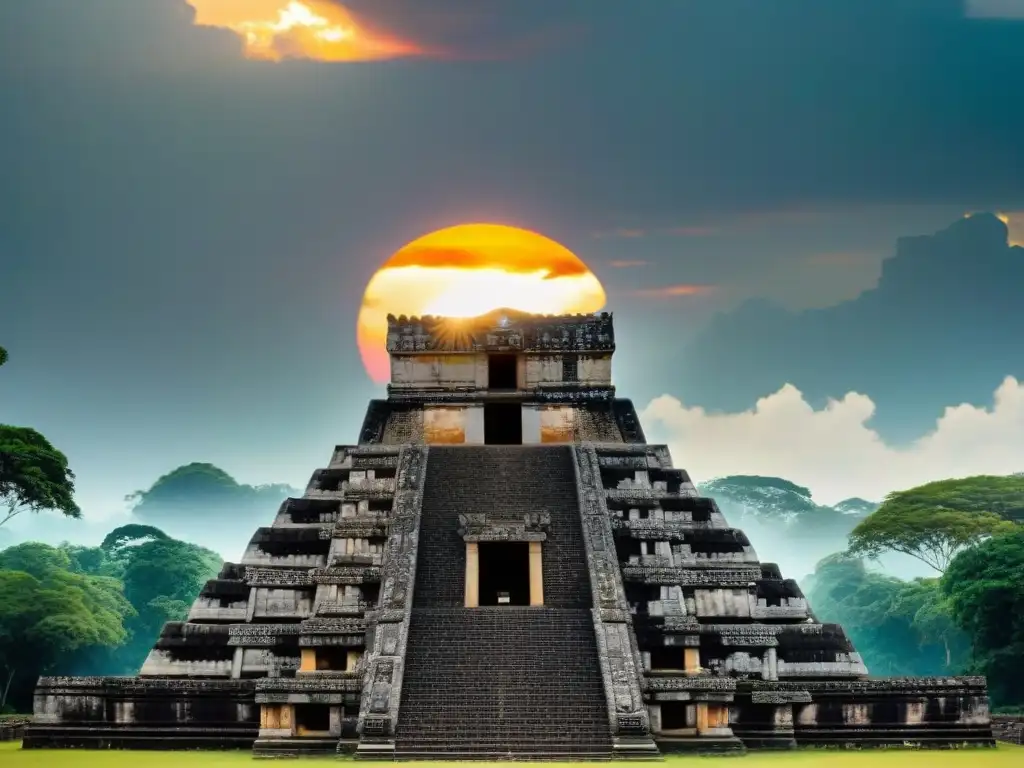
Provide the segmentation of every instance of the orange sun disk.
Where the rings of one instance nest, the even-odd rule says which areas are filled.
[[[599,280],[581,259],[559,243],[530,230],[502,225],[474,223],[445,228],[420,237],[398,250],[367,283],[357,325],[358,346],[367,372],[376,383],[388,382],[391,373],[386,348],[387,314],[417,316],[430,314],[457,317],[473,317],[503,307],[533,313],[556,314],[599,312],[606,304],[606,294]]]

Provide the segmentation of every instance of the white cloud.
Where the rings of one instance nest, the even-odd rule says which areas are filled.
[[[810,488],[819,503],[833,503],[853,495],[879,501],[885,494],[935,480],[981,474],[1007,474],[1024,471],[1024,383],[1008,376],[995,392],[993,405],[989,408],[967,405],[947,407],[933,431],[906,447],[892,447],[866,425],[876,407],[868,396],[852,392],[816,411],[794,386],[787,384],[777,392],[759,400],[752,410],[736,413],[709,413],[700,408],[690,408],[674,397],[662,394],[640,413],[650,442],[668,443],[676,466],[686,468],[696,482],[730,474],[751,474],[781,477]]]

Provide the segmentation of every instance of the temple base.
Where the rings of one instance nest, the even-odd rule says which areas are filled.
[[[664,754],[720,755],[732,754],[737,755],[744,754],[746,749],[742,741],[735,736],[723,737],[706,736],[702,737],[658,737],[656,741],[658,749]]]
[[[395,760],[396,748],[394,739],[378,740],[368,739],[364,737],[359,742],[354,754],[356,759],[367,760],[386,760],[391,761]]]
[[[34,720],[25,730],[23,748],[79,748],[167,750],[205,749],[209,750],[250,749],[259,731],[259,709],[255,704],[255,681],[231,680],[195,680],[113,677],[41,678],[36,691]]]
[[[333,737],[322,737],[316,738],[304,737],[302,738],[260,738],[252,746],[253,756],[257,758],[322,757],[335,754],[338,749],[339,743],[338,739]]]
[[[613,739],[612,758],[616,760],[661,760],[661,754],[654,740],[648,736],[647,738],[617,738]]]

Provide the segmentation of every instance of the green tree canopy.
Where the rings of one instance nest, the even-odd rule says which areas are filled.
[[[243,487],[225,471],[211,464],[194,462],[190,464],[181,466],[159,478],[150,489],[137,491],[126,498],[136,503],[136,513],[144,512],[146,507],[165,505],[176,505],[191,503],[199,499],[206,502],[237,497],[239,489]]]
[[[168,538],[153,540],[124,549],[122,576],[125,594],[139,614],[128,623],[132,638],[123,655],[126,665],[137,670],[147,655],[165,622],[185,620],[192,603],[208,580],[216,577],[222,565],[221,555],[196,545]]]
[[[25,542],[0,551],[0,570],[21,571],[41,580],[46,579],[52,572],[69,570],[71,566],[71,560],[67,552],[62,549],[53,547],[39,542]]]
[[[994,475],[982,475],[933,482],[894,494],[904,502],[966,512],[990,512],[1008,520],[1024,523],[1024,473],[1006,476]]]
[[[822,621],[842,624],[873,674],[900,676],[951,674],[958,671],[966,663],[969,647],[967,636],[953,624],[936,579],[920,579],[908,582],[867,569],[862,560],[841,553],[823,559],[808,582],[808,597],[816,615]]]
[[[185,619],[190,607],[207,580],[216,576],[221,566],[220,555],[202,547],[171,538],[158,528],[133,524],[115,529],[105,538],[103,547],[86,547],[64,544],[57,548],[31,541],[0,551],[0,572],[9,590],[0,595],[0,688],[13,684],[10,701],[23,708],[30,705],[33,684],[38,674],[136,674],[165,622]],[[75,605],[82,604],[95,623],[84,623],[73,637],[57,636],[46,647],[33,648],[35,627],[45,617],[25,612],[38,605],[56,617],[56,594],[66,597],[63,624],[41,624],[42,629],[54,625],[71,632]],[[28,598],[13,598],[19,587]]]
[[[0,526],[22,512],[58,511],[69,517],[80,518],[81,511],[74,501],[74,475],[65,456],[55,448],[37,431],[27,428],[0,425],[0,506],[7,508],[6,516],[0,517]]]
[[[973,670],[988,676],[990,694],[994,704],[1001,706],[1024,704],[1024,529],[1019,528],[1009,533],[991,538],[974,548],[957,555],[941,579],[941,588],[948,601],[953,619],[971,638],[974,651]]]
[[[191,602],[199,592],[206,581],[216,576],[222,565],[222,558],[216,553],[196,545],[171,539],[161,539],[148,542],[131,548],[123,576],[126,596],[136,605],[146,605],[154,598],[163,597]]]
[[[22,701],[31,696],[31,688],[38,676],[62,664],[67,665],[75,654],[89,648],[118,646],[128,639],[124,621],[135,612],[122,593],[122,586],[116,579],[72,573],[63,567],[69,560],[61,550],[38,544],[30,544],[4,550],[0,570],[0,711],[13,691],[19,693]],[[9,569],[15,563],[28,567],[32,572]]]
[[[296,489],[282,484],[273,484],[254,486],[239,483],[225,471],[209,463],[193,463],[179,467],[159,478],[150,489],[133,493],[125,499],[134,503],[133,514],[141,520],[160,523],[169,519],[193,518],[200,521],[208,520],[212,512],[249,513],[258,510],[266,512],[268,505],[275,506],[285,498],[296,493]]]
[[[994,535],[1012,530],[1015,525],[1012,521],[1024,508],[1024,478],[987,476],[941,481],[890,494],[878,509],[855,527],[849,538],[849,554],[876,557],[886,552],[898,552],[916,558],[942,574],[956,555]]]
[[[0,367],[8,360],[8,354],[5,348],[0,347]]]
[[[99,548],[114,556],[120,555],[127,547],[140,545],[149,541],[170,540],[169,536],[161,530],[152,526],[136,524],[128,524],[115,529],[106,535]]]

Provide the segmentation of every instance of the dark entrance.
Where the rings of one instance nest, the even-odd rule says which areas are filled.
[[[521,445],[523,440],[522,427],[522,414],[521,405],[514,403],[486,403],[484,407],[484,443],[491,445]]]
[[[479,606],[528,606],[530,602],[529,567],[529,546],[527,542],[480,542],[479,547]]]
[[[295,709],[295,724],[299,730],[316,733],[328,733],[330,729],[330,710],[328,706],[312,704],[296,704]]]
[[[517,374],[517,356],[513,354],[494,354],[488,356],[488,388],[492,390],[516,390],[518,385]]]

